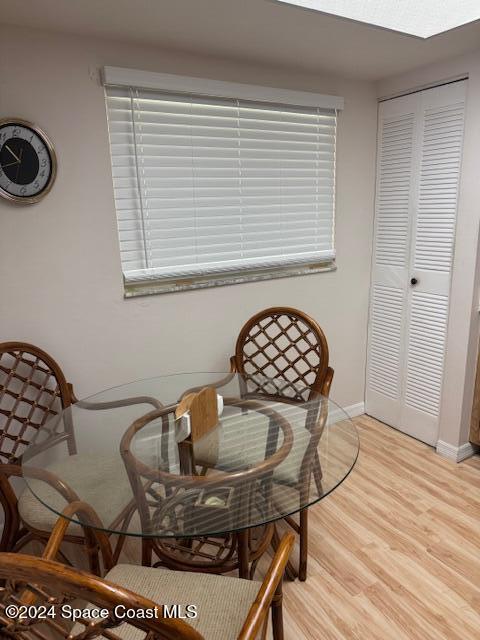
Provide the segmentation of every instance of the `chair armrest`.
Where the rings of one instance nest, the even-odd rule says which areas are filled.
[[[26,477],[43,481],[59,492],[62,497],[69,503],[80,501],[80,499],[75,491],[53,473],[44,469],[26,466],[21,466],[14,464],[2,463],[4,464],[0,464],[0,474],[8,478],[11,476],[24,478]]]
[[[76,492],[68,485],[54,474],[46,470],[32,467],[9,464],[0,464],[0,473],[2,477],[7,479],[11,476],[36,479],[47,483],[61,495],[68,502],[62,513],[65,517],[60,516],[53,530],[47,548],[51,549],[49,557],[55,557],[66,530],[71,521],[71,516],[77,514],[79,522],[83,528],[86,541],[87,550],[92,553],[96,553],[96,549],[100,547],[104,561],[104,565],[107,570],[113,566],[113,562],[110,544],[104,531],[104,527],[100,519],[91,506],[81,500]]]
[[[56,556],[67,529],[71,521],[71,517],[76,514],[83,529],[88,553],[95,554],[98,547],[102,554],[105,570],[109,570],[114,564],[110,545],[101,520],[91,506],[80,500],[76,492],[54,474],[46,470],[37,468],[3,463],[0,467],[0,475],[2,479],[7,480],[12,476],[17,477],[27,477],[44,481],[57,491],[68,503],[56,523],[45,549],[44,557],[53,560]],[[3,491],[11,485],[7,482],[0,482]],[[11,493],[16,505],[17,499],[12,489]]]
[[[113,612],[118,605],[125,611],[134,611],[138,612],[130,621],[126,619],[134,628],[130,637],[161,638],[165,640],[204,640],[203,636],[183,619],[164,617],[161,612],[162,605],[128,589],[73,567],[66,566],[61,563],[24,554],[4,553],[0,557],[0,578],[3,584],[5,580],[13,581],[8,586],[2,604],[15,603],[20,614],[19,604],[31,604],[54,605],[58,616],[65,599],[61,599],[61,594],[65,594],[66,602],[74,604],[89,602],[97,608],[107,608],[110,614],[108,620],[82,620],[83,630],[74,635],[79,638],[115,638],[119,619]],[[18,625],[19,615],[12,619],[10,625],[5,617],[2,605],[2,638],[12,638],[27,637],[47,639],[52,637],[52,630],[55,638],[66,638],[68,632],[57,620],[49,624],[41,621],[39,630],[36,625],[38,620],[29,616]],[[159,610],[158,618],[145,616],[145,611]],[[7,636],[3,631],[6,626]]]
[[[270,606],[282,581],[284,573],[294,542],[294,534],[288,533],[282,538],[263,581],[256,598],[250,609],[246,620],[242,628],[237,640],[252,640],[256,637],[262,626],[269,611]]]
[[[112,552],[108,537],[103,530],[103,526],[100,519],[94,509],[88,504],[82,501],[78,500],[67,505],[58,519],[53,529],[43,553],[42,558],[49,560],[55,560],[68,528],[71,523],[71,518],[76,515],[84,531],[84,535],[88,546],[93,550],[98,545],[101,551],[105,571],[109,571],[114,565]]]
[[[198,386],[190,388],[183,393],[179,400],[180,401],[187,395],[191,393],[195,393],[201,390],[206,386],[216,388],[220,388],[224,386],[230,382],[234,377],[237,372],[237,370],[234,356],[230,356],[230,372],[223,378],[215,382],[209,383],[205,385]]]
[[[74,404],[78,402],[78,398],[76,396],[74,392],[73,386],[72,384],[67,382],[67,386],[70,394],[70,400],[71,404]]]
[[[236,358],[235,356],[231,356],[229,360],[230,364],[230,372],[233,373],[237,373],[238,371],[237,365],[236,362]]]
[[[36,440],[41,433],[42,436],[47,432],[38,430],[28,447],[28,452],[30,460],[38,454],[50,449],[66,441],[68,445],[69,440],[72,436],[67,430],[59,433],[54,433],[45,440],[39,444],[36,443]],[[23,462],[23,454],[15,460],[20,464]]]
[[[42,555],[42,560],[55,561],[60,550],[61,545],[64,540],[67,529],[71,522],[70,518],[76,514],[83,528],[87,553],[92,555],[97,553],[97,549],[100,548],[104,565],[105,572],[108,572],[114,565],[111,547],[107,535],[98,527],[102,527],[101,521],[91,506],[84,502],[77,501],[70,504],[63,510],[62,515],[58,519],[51,533]],[[27,605],[32,605],[36,602],[37,594],[33,590],[26,588],[22,593],[19,599],[22,604]]]
[[[329,395],[330,390],[334,374],[334,372],[333,368],[329,367],[328,366],[327,370],[323,384],[321,390],[321,394],[326,397],[330,396]]]
[[[76,402],[76,406],[88,410],[105,410],[138,404],[149,404],[157,409],[161,409],[164,405],[156,399],[148,396],[139,396],[133,397],[106,402],[92,402],[84,400]]]

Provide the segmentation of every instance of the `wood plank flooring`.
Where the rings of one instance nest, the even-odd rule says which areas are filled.
[[[367,416],[355,419],[360,437],[360,455],[355,469],[339,488],[310,510],[310,550],[308,582],[285,582],[285,640],[480,640],[480,456],[475,456],[459,464],[443,459],[431,448]],[[140,556],[139,540],[129,539],[120,561],[138,564]],[[269,561],[266,557],[255,576],[258,580]]]
[[[354,640],[478,640],[480,636],[480,457],[476,456],[459,464],[440,458],[433,449],[366,416],[355,419],[360,436],[361,449],[356,468],[339,488],[310,510],[310,563],[307,583],[285,583],[285,640]]]

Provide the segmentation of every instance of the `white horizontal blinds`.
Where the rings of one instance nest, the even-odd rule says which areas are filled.
[[[188,276],[325,261],[334,259],[333,237],[336,113],[334,109],[306,108],[247,101],[233,98],[216,98],[143,90],[106,87],[115,194],[123,268],[127,280]]]
[[[107,91],[107,107],[115,203],[119,236],[122,267],[124,272],[147,268],[147,255],[142,212],[142,201],[140,196],[139,177],[141,170],[137,165],[133,119],[132,102],[129,91],[124,89],[109,87]]]

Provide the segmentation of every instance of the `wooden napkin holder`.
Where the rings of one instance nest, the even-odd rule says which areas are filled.
[[[190,435],[184,440],[178,444],[181,473],[189,475],[195,474],[195,464],[193,450],[193,444],[208,433],[218,425],[218,415],[217,396],[216,389],[212,387],[205,387],[198,392],[188,394],[182,398],[175,411],[175,417],[178,421],[184,414],[188,412],[190,417]]]

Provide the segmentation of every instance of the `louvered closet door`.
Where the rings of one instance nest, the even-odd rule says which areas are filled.
[[[404,383],[404,398],[400,425],[403,430],[428,443],[435,444],[437,440],[447,332],[450,284],[453,255],[464,124],[464,110],[466,82],[458,82],[419,93],[419,144],[414,194],[415,210],[410,261],[410,275],[419,282],[409,288]]]
[[[382,103],[379,110],[379,123],[375,235],[370,312],[366,407],[368,413],[429,444],[435,444],[437,439],[447,330],[449,293],[453,253],[462,146],[465,92],[465,82],[458,82]]]
[[[371,292],[367,384],[367,412],[388,424],[400,425],[402,401],[402,384],[405,350],[405,330],[412,220],[414,213],[413,201],[411,195],[414,176],[414,141],[416,133],[416,120],[417,98],[413,95],[379,104],[379,127],[377,157],[377,184],[374,255]]]

